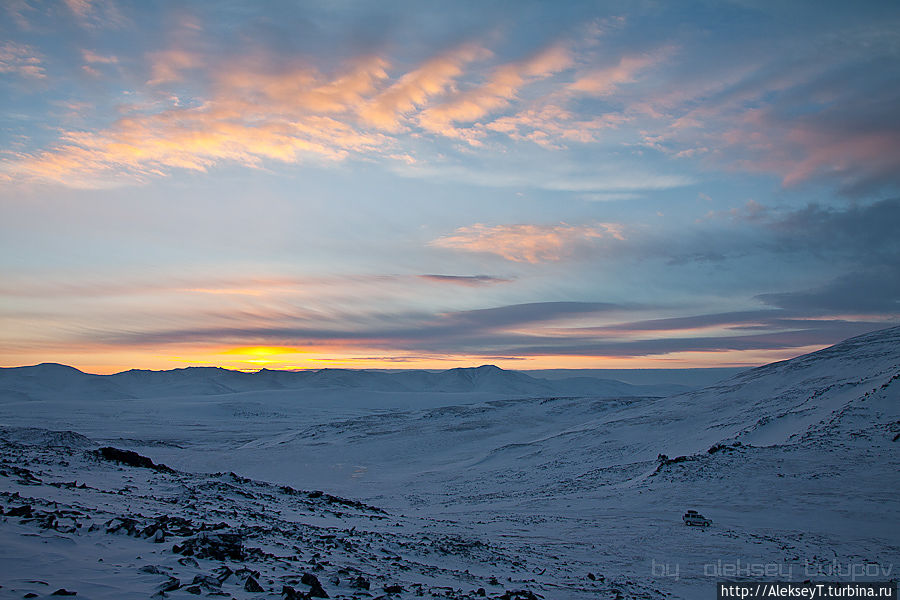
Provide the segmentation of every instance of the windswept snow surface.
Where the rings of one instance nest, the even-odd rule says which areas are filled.
[[[244,374],[214,368],[92,376],[58,365],[0,370],[0,503],[0,597],[44,596],[60,588],[78,591],[78,598],[146,597],[168,585],[167,596],[187,598],[197,591],[241,598],[281,597],[283,584],[305,594],[312,588],[299,580],[304,571],[315,574],[331,598],[378,597],[402,586],[392,597],[478,597],[479,587],[491,598],[711,598],[718,580],[891,580],[900,573],[900,327],[855,338],[814,354],[748,371],[706,389],[661,398],[649,389],[605,382],[549,382],[489,367],[433,373],[370,373],[347,371]],[[241,553],[189,560],[174,551],[212,534],[204,526],[241,537]],[[100,445],[132,450],[172,468],[174,472],[110,463],[93,453]],[[684,527],[680,517],[690,507],[713,519],[711,528]],[[222,564],[235,573],[216,585],[191,584],[224,572]],[[356,576],[370,581],[370,591],[349,586]],[[251,575],[263,592],[244,589]]]

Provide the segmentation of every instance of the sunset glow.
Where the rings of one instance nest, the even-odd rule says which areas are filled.
[[[486,3],[239,3],[21,0],[0,6],[0,82],[4,107],[0,167],[0,366],[60,362],[98,373],[204,365],[238,369],[381,368],[447,368],[491,363],[510,369],[750,366],[785,359],[900,321],[900,63],[897,53],[900,10],[895,3],[838,4],[670,3],[519,3],[515,6]]]

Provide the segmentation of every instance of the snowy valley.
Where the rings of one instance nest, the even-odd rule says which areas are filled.
[[[393,373],[329,370],[299,373],[267,371],[251,374],[215,369],[89,375],[68,367],[50,364],[0,370],[0,598],[41,598],[72,593],[87,599],[166,597],[283,598],[493,598],[497,599],[710,598],[718,580],[892,580],[900,570],[900,327],[857,337],[813,354],[750,370],[701,390],[667,385],[639,386],[597,379],[544,380],[494,367]],[[681,514],[695,508],[713,521],[711,527],[684,527]]]

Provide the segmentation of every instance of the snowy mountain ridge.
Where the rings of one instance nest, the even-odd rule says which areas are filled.
[[[435,392],[458,393],[481,392],[533,397],[554,395],[605,396],[664,396],[690,389],[680,385],[633,385],[614,380],[582,377],[549,380],[530,376],[520,372],[504,370],[492,365],[469,368],[456,368],[440,372],[418,370],[393,372],[340,369],[324,369],[304,371],[284,371],[264,369],[250,373],[215,367],[190,367],[163,371],[131,370],[111,375],[88,374],[71,367],[54,363],[46,363],[35,366],[0,368],[0,395],[5,390],[36,397],[57,393],[65,389],[85,390],[105,398],[145,398],[157,396],[192,395],[208,395],[271,390],[344,389],[389,392]]]

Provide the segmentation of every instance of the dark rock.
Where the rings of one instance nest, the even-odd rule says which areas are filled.
[[[281,593],[283,600],[304,600],[304,595],[298,592],[292,587],[287,585],[283,585]]]
[[[361,576],[359,576],[349,582],[349,586],[353,588],[369,590],[370,588],[370,581]]]
[[[146,565],[138,569],[141,572],[152,574],[162,574],[158,567],[154,565]]]
[[[65,588],[61,588],[49,594],[52,596],[76,596],[78,592],[66,590]]]
[[[250,575],[246,580],[244,586],[245,591],[253,593],[265,592],[261,585],[257,582],[255,578]]]
[[[235,575],[242,578],[253,577],[258,580],[262,577],[260,572],[246,567],[242,567],[233,572]]]
[[[172,549],[174,553],[195,557],[201,559],[207,558],[220,561],[231,560],[239,561],[244,559],[243,541],[241,534],[225,533],[218,533],[214,534],[202,532],[195,537],[187,539],[181,545],[175,544]]]
[[[203,592],[202,591],[200,587],[196,585],[191,585],[193,586],[186,587],[185,590],[187,592],[194,595],[199,595]]]
[[[110,534],[115,533],[124,533],[130,536],[140,536],[140,531],[138,523],[135,519],[125,517],[118,517],[110,520],[105,523],[106,533]]]
[[[320,584],[316,583],[310,587],[310,590],[307,595],[308,598],[328,598],[328,595],[325,591]]]
[[[483,597],[487,596],[486,595],[486,590],[483,588],[477,588],[479,589],[475,592],[476,596]]]
[[[32,517],[32,507],[26,504],[18,507],[11,508],[7,511],[6,516],[19,517]]]
[[[404,591],[404,587],[394,584],[396,585],[385,586],[383,589],[386,593],[391,594],[398,594]]]
[[[217,581],[220,585],[226,581],[234,572],[227,565],[223,565],[215,570],[216,577]]]
[[[588,578],[593,581],[594,580],[596,580],[596,576],[592,573],[590,571],[587,575]]]
[[[158,591],[163,593],[173,591],[179,589],[181,586],[180,579],[173,577],[169,577],[169,579],[158,587]]]
[[[213,590],[221,588],[222,581],[213,576],[197,574],[191,582],[194,587],[202,587],[208,590]]]
[[[28,599],[33,598],[37,598],[38,596],[38,594],[31,592],[29,592],[22,597]]]
[[[316,576],[309,573],[303,573],[301,580],[302,584],[309,585],[311,589],[308,593],[308,597],[313,598],[327,598],[328,596],[322,587],[321,584]]]
[[[104,447],[94,452],[94,455],[104,460],[117,462],[131,466],[152,469],[159,472],[174,473],[175,471],[166,465],[160,464],[156,464],[149,458],[132,451],[119,449],[111,447]]]
[[[187,537],[195,534],[196,531],[191,521],[181,517],[174,517],[166,515],[162,515],[155,518],[156,526],[167,534]]]
[[[499,600],[539,600],[544,598],[528,590],[518,590],[516,591],[507,591],[501,596]]]

